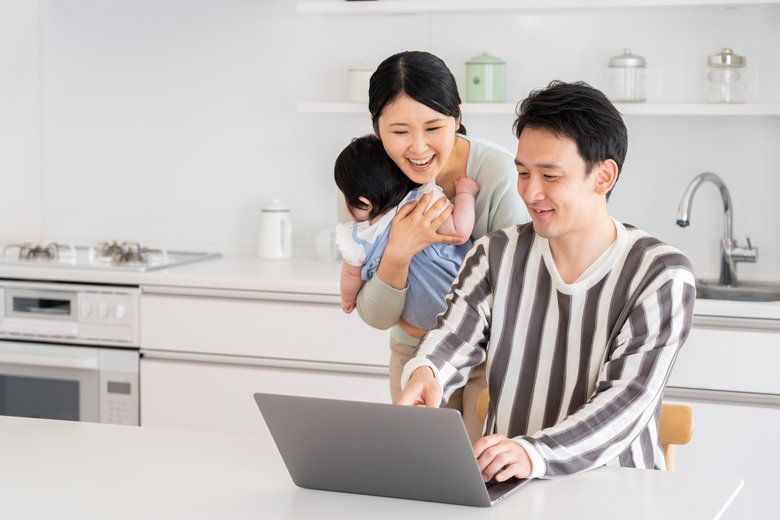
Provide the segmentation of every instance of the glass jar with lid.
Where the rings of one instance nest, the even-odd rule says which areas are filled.
[[[746,61],[745,57],[735,54],[731,48],[723,48],[720,53],[708,56],[705,78],[706,87],[705,94],[705,101],[709,103],[744,103],[746,96]]]
[[[646,61],[644,57],[632,53],[631,49],[626,48],[623,54],[610,58],[608,69],[608,97],[614,102],[642,102],[646,100]]]

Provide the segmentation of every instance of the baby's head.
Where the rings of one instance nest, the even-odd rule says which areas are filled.
[[[334,170],[336,184],[345,196],[346,203],[350,212],[357,221],[371,220],[401,202],[409,191],[419,186],[406,177],[385,151],[380,140],[373,134],[356,138],[340,153],[336,160]]]

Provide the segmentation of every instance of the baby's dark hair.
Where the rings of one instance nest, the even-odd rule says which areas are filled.
[[[369,134],[355,139],[340,153],[335,162],[334,171],[336,184],[343,193],[348,206],[367,210],[367,205],[360,201],[358,197],[365,197],[373,205],[368,217],[372,219],[400,203],[409,191],[420,186],[409,179],[386,153],[380,140],[374,135]]]

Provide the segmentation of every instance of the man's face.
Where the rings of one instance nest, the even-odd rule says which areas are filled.
[[[519,194],[526,205],[535,231],[538,235],[550,239],[564,238],[578,232],[587,233],[595,219],[602,216],[606,198],[598,185],[600,164],[595,165],[592,172],[586,176],[586,164],[579,154],[576,143],[571,139],[557,136],[549,130],[525,127],[518,141],[516,161],[518,175],[517,186]]]

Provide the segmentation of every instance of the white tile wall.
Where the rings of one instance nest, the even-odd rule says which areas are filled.
[[[298,252],[308,255],[316,228],[335,220],[335,191],[331,170],[334,157],[352,136],[371,130],[363,115],[298,114],[294,106],[299,101],[334,101],[346,99],[346,68],[362,60],[377,62],[395,51],[426,48],[440,55],[462,81],[466,60],[485,50],[508,61],[508,95],[513,102],[554,78],[583,79],[602,86],[607,59],[628,47],[648,58],[651,101],[696,102],[701,99],[705,56],[729,45],[748,58],[751,102],[780,103],[780,31],[780,6],[550,10],[527,13],[443,13],[432,15],[297,15],[292,0],[41,0],[41,55],[45,234],[51,238],[136,238],[155,243],[250,252],[254,250],[257,210],[274,195],[291,204]],[[780,117],[695,117],[629,116],[630,149],[623,176],[610,203],[615,216],[649,230],[689,253],[700,275],[715,276],[722,223],[716,190],[703,186],[694,203],[691,228],[681,230],[674,225],[676,206],[687,182],[697,173],[710,169],[726,179],[734,199],[735,234],[742,242],[747,234],[761,250],[758,264],[739,266],[742,277],[780,279],[780,241],[777,237],[780,151]],[[471,134],[514,148],[510,115],[468,115],[464,121]]]
[[[43,231],[41,168],[40,116],[38,3],[34,0],[0,0],[0,242],[38,239]]]

